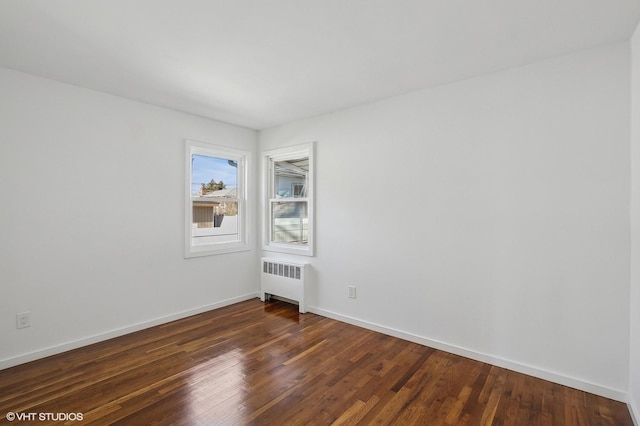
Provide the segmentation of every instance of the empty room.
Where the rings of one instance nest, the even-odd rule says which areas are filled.
[[[523,1],[351,0],[0,0],[0,424],[329,425],[333,424],[464,425],[640,425],[640,0]]]

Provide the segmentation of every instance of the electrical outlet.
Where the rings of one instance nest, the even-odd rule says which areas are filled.
[[[29,311],[25,312],[16,314],[16,328],[19,329],[30,327],[31,324],[30,313]]]
[[[351,298],[355,299],[356,297],[356,287],[355,285],[351,285],[348,287],[349,291],[349,298]]]

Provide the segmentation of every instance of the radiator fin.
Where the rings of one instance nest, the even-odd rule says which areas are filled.
[[[296,265],[291,265],[283,263],[268,261],[263,261],[263,273],[274,275],[281,276],[298,280],[302,279],[301,278],[301,267]]]

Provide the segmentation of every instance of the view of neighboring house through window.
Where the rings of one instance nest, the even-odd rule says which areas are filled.
[[[272,211],[272,227],[271,240],[275,242],[302,244],[308,244],[308,202],[306,198],[306,189],[308,177],[308,157],[274,162],[275,193],[271,203]]]
[[[265,158],[266,162],[268,188],[267,192],[268,196],[266,208],[267,216],[267,231],[265,249],[269,250],[308,255],[313,255],[313,200],[312,195],[313,187],[312,144],[289,148],[285,148],[268,152]]]
[[[193,211],[192,230],[193,244],[198,245],[229,241],[237,241],[238,235],[237,166],[237,161],[224,158],[193,154],[191,159],[192,163],[192,201]]]
[[[185,255],[187,257],[241,250],[246,248],[245,222],[246,210],[245,170],[248,154],[237,150],[188,141],[187,146],[188,174],[187,203],[185,211],[187,217]]]

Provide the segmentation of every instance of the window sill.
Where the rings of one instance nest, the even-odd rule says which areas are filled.
[[[295,247],[297,246],[286,244],[271,244],[263,247],[263,251],[275,252],[305,256],[313,257],[314,253],[311,247],[305,246]]]
[[[201,250],[194,250],[192,247],[190,251],[185,252],[184,259],[199,257],[210,256],[233,253],[251,251],[249,247],[245,245],[235,247],[215,248],[217,249],[204,248]]]

